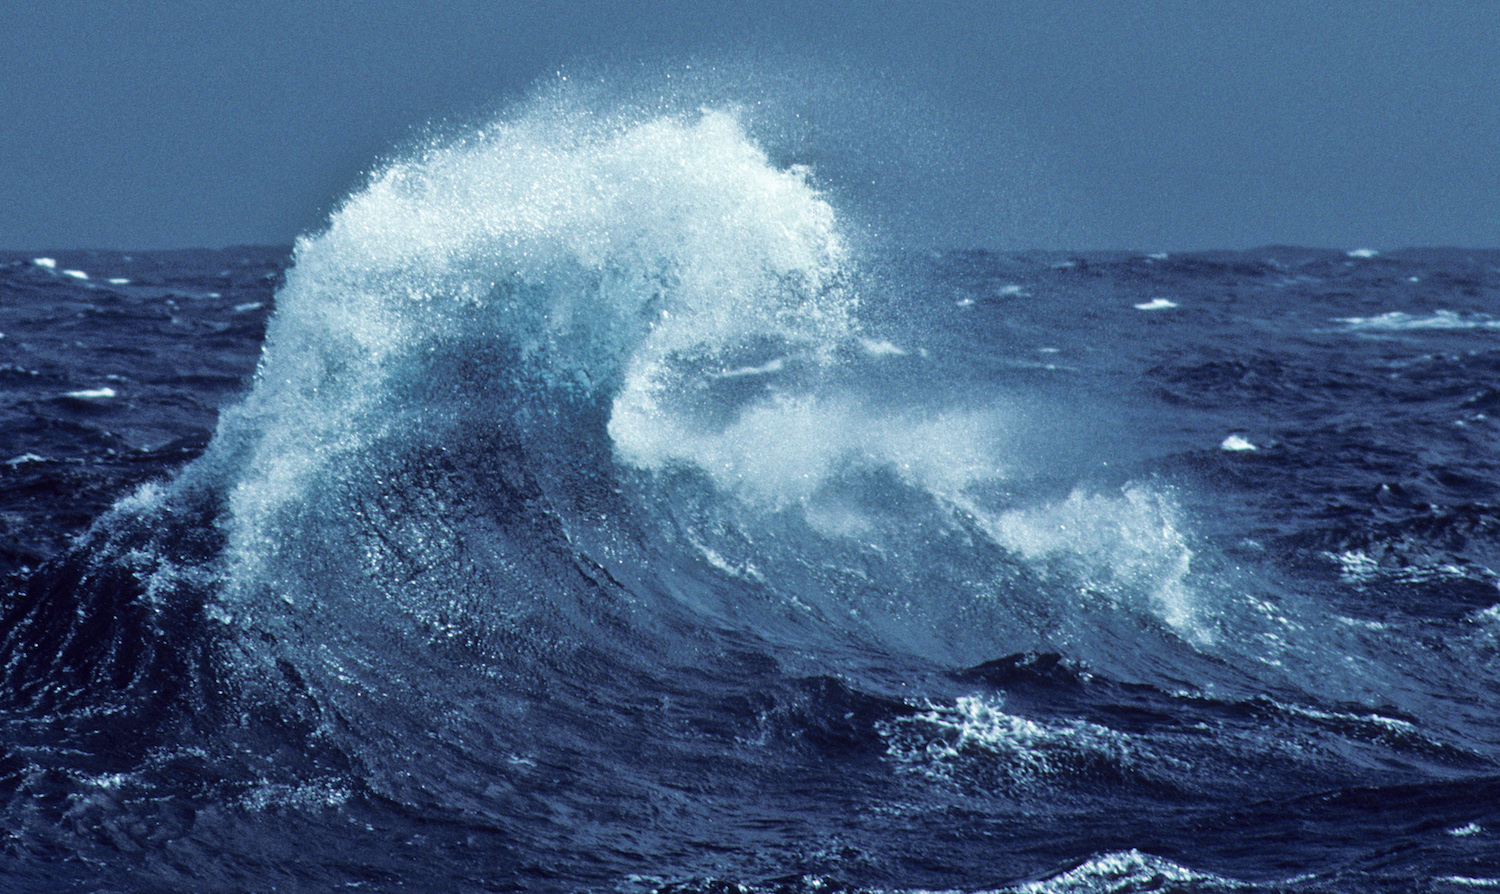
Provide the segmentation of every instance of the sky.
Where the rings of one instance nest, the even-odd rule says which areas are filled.
[[[0,249],[219,247],[232,244],[283,244],[318,228],[379,161],[432,126],[482,120],[562,75],[641,82],[695,65],[729,72],[742,99],[762,90],[821,129],[799,147],[838,207],[847,204],[909,243],[942,248],[1188,250],[1286,244],[1327,247],[1500,246],[1500,0],[1290,2],[1286,0],[930,0],[923,2],[492,0],[241,0],[227,4],[157,0],[0,0]]]

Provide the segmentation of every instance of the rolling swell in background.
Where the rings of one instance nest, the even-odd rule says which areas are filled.
[[[318,233],[301,239],[278,287],[250,393],[222,412],[207,446],[146,436],[107,449],[177,474],[142,483],[41,569],[18,571],[4,618],[6,873],[36,890],[723,890],[919,890],[1347,890],[1496,883],[1497,699],[1491,396],[1497,257],[1432,253],[1389,258],[1283,248],[1224,256],[1012,256],[904,251],[846,222],[811,170],[765,150],[754,109],[689,102],[605,105],[564,87],[491,124],[416,145],[375,172]],[[90,308],[113,300],[127,319],[172,298],[112,279],[112,288],[65,293]],[[28,261],[6,268],[11,288],[83,289],[51,266]],[[60,397],[81,416],[118,394]],[[115,382],[145,392],[143,371],[124,364]],[[56,458],[16,455],[10,475]]]

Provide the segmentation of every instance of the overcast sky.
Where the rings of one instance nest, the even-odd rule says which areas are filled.
[[[1424,245],[1500,246],[1500,0],[1282,2],[1278,0],[1016,0],[915,2],[484,0],[242,0],[225,4],[163,0],[0,0],[0,249],[129,248],[283,244],[318,225],[379,158],[431,121],[460,121],[519,97],[561,70],[641,78],[689,60],[737,67],[743,93],[807,90],[809,109],[828,123],[806,158],[838,199],[888,217],[901,237],[938,246],[1168,250],[1295,244],[1343,248]]]

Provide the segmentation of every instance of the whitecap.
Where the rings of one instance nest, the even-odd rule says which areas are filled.
[[[1127,737],[1117,732],[1087,721],[1039,722],[1005,712],[1002,697],[964,696],[949,704],[928,703],[926,710],[882,724],[877,728],[887,743],[887,754],[900,764],[936,780],[951,780],[965,762],[997,756],[1011,782],[1022,787],[1049,776],[1067,771],[1078,754],[1094,755],[1116,765],[1125,764],[1131,752]]]
[[[1190,886],[1191,891],[1207,886],[1221,890],[1245,890],[1252,886],[1222,877],[1194,871],[1165,859],[1132,849],[1097,856],[1072,869],[1041,881],[1029,882],[1003,890],[1009,894],[1063,894],[1067,892],[1112,892],[1159,890],[1178,890],[1180,886]]]
[[[75,269],[65,269],[60,271],[61,274],[77,279],[84,280],[89,279],[89,275],[83,271]]]
[[[101,400],[112,399],[117,396],[117,392],[108,386],[94,389],[84,389],[65,393],[67,397],[80,400]]]
[[[1242,436],[1237,434],[1231,434],[1224,439],[1219,445],[1221,450],[1232,452],[1240,452],[1255,451],[1258,449],[1256,445]]]
[[[1160,310],[1176,308],[1178,306],[1174,301],[1159,297],[1146,302],[1134,304],[1134,307],[1139,310],[1148,311]]]
[[[1380,254],[1378,250],[1367,248],[1359,248],[1346,252],[1347,256],[1351,258],[1364,259],[1376,258]]]
[[[57,264],[56,259],[45,257],[40,257],[32,259],[32,263],[37,266],[49,269],[55,269]]]

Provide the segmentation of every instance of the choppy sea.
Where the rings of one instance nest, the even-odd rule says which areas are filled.
[[[296,247],[167,252],[52,251],[0,254],[0,888],[34,892],[794,892],[1479,891],[1500,881],[1500,250],[1266,249],[1183,254],[916,252],[849,228],[812,171],[775,164],[731,112],[605,119],[525,114],[393,159]]]

